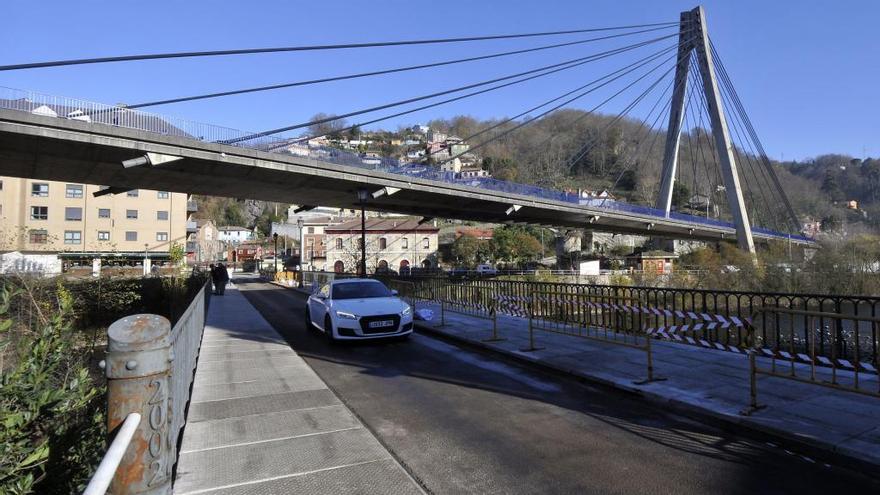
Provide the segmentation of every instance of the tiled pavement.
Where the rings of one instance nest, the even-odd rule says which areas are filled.
[[[195,377],[174,487],[174,494],[208,493],[213,494],[422,494],[421,488],[300,357],[293,351],[234,286],[230,286],[223,297],[212,298]]]

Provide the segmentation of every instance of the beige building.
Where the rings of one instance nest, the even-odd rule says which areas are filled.
[[[8,177],[0,177],[0,250],[27,253],[57,253],[63,260],[82,261],[114,255],[122,258],[142,259],[146,250],[151,259],[167,259],[171,244],[186,245],[188,233],[195,233],[195,222],[188,222],[188,214],[195,210],[195,202],[188,202],[187,194],[147,190],[137,190],[94,197],[93,193],[103,190],[102,186]]]
[[[419,225],[419,218],[366,218],[366,261],[368,273],[385,270],[406,271],[412,268],[432,269],[437,268],[438,228],[431,223]],[[341,224],[324,227],[324,236],[326,265],[322,268],[327,271],[344,272],[356,272],[361,256],[361,220],[358,218]]]

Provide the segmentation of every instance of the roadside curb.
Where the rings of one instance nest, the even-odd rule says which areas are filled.
[[[873,478],[880,478],[877,469],[880,465],[880,459],[874,460],[859,456],[844,447],[812,438],[808,438],[777,428],[752,422],[738,414],[730,415],[707,409],[680,399],[670,398],[632,384],[626,379],[617,380],[604,376],[579,372],[574,368],[555,365],[534,357],[449,333],[422,323],[415,322],[414,327],[418,332],[431,335],[473,349],[499,355],[507,360],[580,381],[587,382],[641,397],[656,405],[661,405],[671,411],[686,417],[753,440],[766,443],[775,443],[816,459],[835,463],[840,467],[856,471]]]

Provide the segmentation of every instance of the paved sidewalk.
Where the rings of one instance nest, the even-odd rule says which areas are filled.
[[[748,359],[745,355],[656,340],[652,341],[655,375],[667,379],[640,385],[635,383],[647,377],[646,353],[641,350],[555,333],[535,331],[535,345],[545,349],[528,352],[528,320],[510,316],[498,316],[499,342],[485,342],[492,334],[492,321],[446,311],[446,325],[441,328],[439,306],[418,302],[418,308],[426,307],[435,310],[432,322],[416,322],[417,328],[481,347],[561,372],[636,393],[679,410],[740,428],[746,427],[795,444],[815,453],[830,452],[867,465],[880,466],[880,399],[769,376],[758,375],[758,399],[767,407],[748,416],[739,414],[749,403]],[[862,379],[877,387],[877,377],[862,375]]]
[[[174,494],[210,493],[215,494],[392,494],[422,494],[422,490],[400,465],[302,359],[284,341],[232,284],[224,296],[212,298],[195,377],[174,488]]]

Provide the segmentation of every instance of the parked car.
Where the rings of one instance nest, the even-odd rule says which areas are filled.
[[[488,264],[480,264],[476,267],[475,271],[478,276],[496,276],[498,273],[497,269]]]
[[[324,285],[308,298],[305,313],[305,322],[308,328],[314,327],[323,332],[328,340],[354,340],[393,337],[407,338],[413,331],[413,309],[397,296],[397,292],[389,289],[381,282],[372,279],[352,278],[332,281]]]

